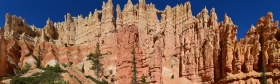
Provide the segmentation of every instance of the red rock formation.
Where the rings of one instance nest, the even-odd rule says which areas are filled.
[[[138,38],[139,34],[136,26],[131,25],[131,26],[126,27],[119,30],[120,31],[122,31],[117,34],[118,41],[117,39],[118,47],[118,54],[117,69],[117,73],[120,73],[116,75],[117,77],[117,81],[120,83],[128,83],[132,82],[127,80],[132,80],[133,73],[132,70],[132,65],[133,67],[132,61],[133,63],[132,56],[133,58],[132,51],[132,47],[134,44],[135,48],[136,56],[137,66],[136,66],[138,70],[136,71],[141,71],[138,69],[141,69],[141,65],[142,63],[140,59],[142,59],[141,50],[139,48],[139,42]],[[123,73],[124,72],[126,73]]]
[[[0,30],[1,37],[0,48],[1,48],[0,51],[1,54],[0,59],[0,78],[3,78],[1,77],[6,76],[8,69],[8,64],[7,55],[6,51],[7,53],[6,49],[6,45],[7,45],[6,41],[4,37],[4,31],[1,27]]]
[[[270,11],[266,17],[261,17],[256,26],[252,26],[244,38],[238,41],[236,35],[238,27],[233,22],[230,17],[225,14],[223,22],[218,22],[218,18],[214,8],[208,11],[206,7],[196,16],[192,16],[191,6],[190,2],[178,5],[173,8],[168,6],[163,10],[157,10],[154,4],[146,4],[145,0],[139,0],[139,4],[135,5],[129,0],[122,10],[118,4],[116,7],[116,20],[114,17],[114,8],[112,0],[103,3],[102,10],[96,10],[84,18],[80,15],[77,17],[72,17],[69,12],[65,17],[65,21],[52,23],[49,18],[44,29],[39,29],[34,26],[28,26],[22,18],[14,16],[6,15],[5,33],[5,38],[7,41],[7,45],[5,45],[4,35],[1,34],[1,52],[7,51],[7,53],[1,53],[0,60],[0,69],[4,72],[12,68],[21,67],[26,63],[34,64],[34,60],[39,56],[38,52],[41,53],[42,66],[53,65],[57,63],[62,64],[72,62],[74,66],[82,71],[85,75],[89,75],[95,77],[94,71],[89,68],[93,65],[87,59],[88,53],[94,53],[97,43],[100,42],[100,48],[104,58],[100,61],[104,64],[104,69],[103,74],[108,81],[115,76],[117,84],[126,84],[131,83],[132,77],[132,45],[135,44],[137,64],[137,81],[141,80],[141,76],[144,75],[148,82],[153,84],[172,83],[219,83],[260,83],[261,71],[265,67],[267,78],[269,83],[278,83],[279,79],[280,31],[278,26],[279,22],[273,20],[273,15]],[[25,57],[30,51],[35,57]],[[1,71],[1,76],[8,74]],[[160,15],[160,20],[157,16]]]

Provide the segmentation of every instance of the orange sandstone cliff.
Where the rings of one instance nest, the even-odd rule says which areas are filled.
[[[94,71],[89,68],[93,65],[87,60],[88,53],[94,53],[97,43],[100,43],[100,48],[104,58],[100,61],[104,64],[104,69],[103,73],[107,81],[113,77],[117,80],[112,84],[130,84],[133,76],[132,67],[132,46],[135,45],[137,76],[137,81],[141,80],[141,76],[145,77],[150,84],[178,84],[201,83],[219,84],[228,83],[238,84],[240,83],[259,84],[261,81],[262,69],[266,69],[267,82],[277,84],[280,80],[280,31],[278,26],[279,22],[274,22],[273,15],[270,11],[266,16],[260,18],[256,25],[251,27],[244,38],[239,41],[236,37],[238,26],[234,24],[230,17],[225,14],[223,22],[217,22],[218,18],[213,7],[210,11],[205,8],[195,17],[192,13],[190,1],[173,7],[168,6],[163,10],[156,9],[154,4],[146,4],[145,0],[139,0],[139,3],[135,5],[129,0],[122,10],[118,4],[115,8],[111,0],[103,3],[102,10],[96,10],[84,18],[81,16],[73,17],[69,13],[64,16],[65,21],[55,23],[48,19],[44,28],[37,28],[34,26],[29,26],[24,19],[13,15],[6,14],[6,21],[4,29],[1,29],[1,36],[0,77],[7,76],[7,74],[12,74],[14,69],[18,67],[22,67],[27,63],[31,64],[32,68],[36,68],[36,59],[31,56],[25,56],[31,53],[35,56],[39,56],[38,52],[41,52],[42,66],[68,63],[72,62],[75,68],[83,71],[78,73],[95,77]],[[116,18],[114,18],[114,11],[116,7]],[[160,14],[160,21],[157,15]],[[109,74],[113,74],[114,76],[109,76]]]

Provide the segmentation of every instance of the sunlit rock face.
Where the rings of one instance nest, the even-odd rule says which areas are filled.
[[[6,44],[7,46],[4,36],[4,31],[1,27],[0,32],[0,36],[1,34],[0,41],[0,49],[1,47],[0,52],[0,78],[1,78],[7,74],[9,73],[7,73],[8,67],[8,66],[7,62],[8,64],[7,59],[7,54],[5,48],[6,50]]]
[[[84,19],[82,15],[74,17],[68,12],[64,17],[66,21],[60,22],[53,22],[49,18],[43,28],[37,28],[34,26],[29,26],[21,17],[6,15],[6,21],[4,29],[1,29],[1,36],[0,77],[5,76],[16,67],[22,68],[27,63],[35,68],[36,60],[40,57],[43,66],[72,63],[72,65],[81,70],[83,74],[95,77],[94,71],[89,68],[93,65],[87,60],[87,56],[91,53],[95,53],[97,43],[99,43],[101,52],[103,55],[101,62],[104,68],[103,74],[108,78],[106,80],[111,82],[109,78],[116,78],[115,84],[131,84],[133,73],[132,45],[135,49],[136,55],[137,82],[141,80],[142,76],[146,79],[148,83],[157,84],[215,83],[219,84],[230,83],[234,84],[245,83],[260,83],[264,68],[268,83],[279,83],[280,56],[280,37],[279,22],[273,20],[273,15],[270,11],[258,21],[257,25],[251,27],[244,38],[239,41],[236,37],[238,26],[234,24],[230,17],[225,14],[223,22],[218,22],[218,19],[215,8],[209,10],[205,7],[195,17],[192,13],[190,1],[173,7],[168,6],[163,10],[156,9],[155,4],[148,4],[143,0],[139,0],[139,3],[135,5],[129,0],[122,9],[120,5],[114,6],[111,0],[104,2],[101,10],[97,10],[88,14]],[[116,8],[116,17],[114,17],[114,11]],[[110,74],[115,76],[109,76]]]

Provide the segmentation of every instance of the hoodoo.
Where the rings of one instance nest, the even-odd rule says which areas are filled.
[[[238,40],[236,35],[238,27],[226,13],[222,22],[218,22],[218,18],[214,7],[209,11],[206,6],[195,16],[193,15],[190,2],[172,7],[168,6],[163,10],[158,10],[153,3],[148,4],[143,0],[139,0],[139,4],[134,5],[130,0],[126,3],[122,9],[120,5],[114,6],[112,0],[108,0],[108,2],[104,2],[101,10],[96,10],[84,18],[83,16],[73,17],[69,12],[64,17],[66,21],[58,22],[52,22],[50,18],[46,21],[44,28],[38,28],[28,25],[25,20],[14,15],[6,14],[6,21],[4,29],[0,30],[1,34],[0,65],[0,77],[6,76],[18,68],[23,68],[27,62],[31,65],[33,70],[36,66],[37,62],[41,62],[42,67],[67,64],[71,63],[71,68],[65,68],[69,71],[63,75],[64,79],[73,83],[92,83],[92,81],[86,77],[90,76],[96,78],[95,72],[92,68],[93,64],[87,57],[96,51],[97,44],[101,45],[99,48],[102,55],[100,62],[103,66],[101,78],[113,84],[130,84],[135,74],[138,82],[144,79],[148,84],[186,84],[195,83],[218,84],[225,84],[229,83],[236,84],[242,83],[258,84],[262,82],[262,77],[266,76],[267,83],[272,84],[280,83],[280,38],[279,21],[274,21],[272,12],[268,12],[266,16],[261,17],[255,26],[252,25],[245,37]],[[132,71],[134,66],[132,62],[136,62],[136,70]],[[136,52],[134,61],[132,52]],[[116,19],[113,15],[116,8]]]

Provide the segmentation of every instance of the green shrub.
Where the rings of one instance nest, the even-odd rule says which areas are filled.
[[[39,84],[40,80],[39,82],[38,79],[35,77],[26,77],[14,76],[10,82],[12,84]],[[33,81],[30,81],[31,80]]]
[[[69,47],[68,46],[65,42],[64,45],[65,47]]]
[[[174,73],[171,77],[171,79],[174,79]]]
[[[41,63],[41,56],[36,57],[34,56],[36,59],[36,67],[38,68],[42,68]]]
[[[148,84],[148,82],[147,82],[145,77],[144,74],[143,74],[141,78],[141,84]]]
[[[68,81],[60,80],[58,80],[56,84],[70,84]]]
[[[61,65],[65,68],[69,66],[68,65],[64,63],[64,64]]]
[[[112,77],[110,81],[113,83],[114,81],[115,83],[115,78]]]
[[[81,84],[82,84],[82,80],[81,82],[80,80],[75,77],[77,76],[74,76],[75,80],[76,80]]]
[[[41,48],[39,46],[38,55],[40,56],[36,57],[33,55],[33,56],[36,60],[36,67],[38,68],[42,68],[41,63]]]
[[[69,62],[69,66],[72,66],[73,64],[73,62]]]
[[[61,77],[60,73],[65,72],[64,70],[60,68],[58,64],[53,67],[48,66],[48,67],[42,69],[46,71],[44,72],[36,73],[30,76],[31,77],[26,77],[14,76],[10,82],[12,84],[67,84],[67,82],[63,81],[62,76]]]
[[[27,63],[25,63],[25,65],[22,69],[17,72],[17,76],[20,76],[26,73],[31,69],[31,65]]]
[[[113,71],[111,70],[108,72],[111,74],[113,74]]]
[[[90,76],[85,76],[90,79],[97,84],[109,84],[106,80],[102,79],[102,81],[96,79]]]
[[[42,68],[43,70],[50,71],[54,72],[59,73],[65,72],[66,71],[62,69],[59,65],[60,64],[57,64],[53,67],[48,65],[46,68]]]
[[[110,80],[112,83],[116,81],[115,75],[112,75],[111,80]]]
[[[31,53],[30,51],[29,53],[24,56],[27,57],[33,55],[32,51]]]

